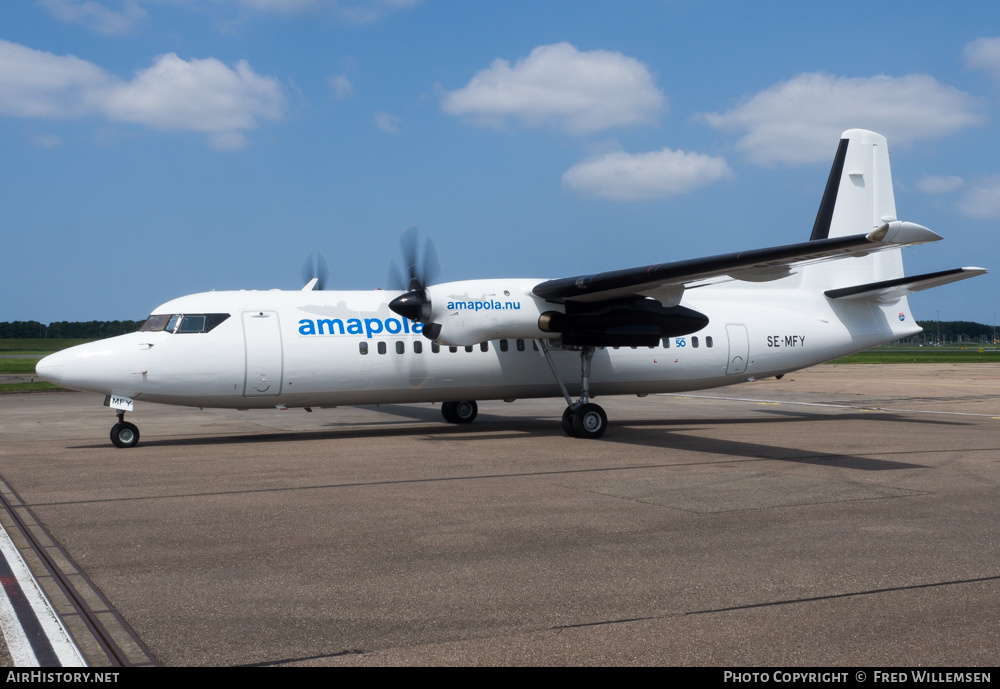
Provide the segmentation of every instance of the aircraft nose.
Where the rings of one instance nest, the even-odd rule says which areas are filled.
[[[65,358],[60,351],[56,353],[44,357],[36,364],[35,371],[37,376],[49,382],[58,384],[62,382],[65,374]]]

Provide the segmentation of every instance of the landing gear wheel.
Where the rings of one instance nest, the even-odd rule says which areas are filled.
[[[478,413],[478,404],[474,401],[454,401],[442,403],[442,415],[447,422],[457,424],[471,423],[476,417]]]
[[[127,422],[118,422],[111,428],[110,439],[115,446],[121,448],[128,448],[136,446],[139,440],[139,433],[138,429],[134,424]]]
[[[454,404],[454,415],[457,423],[464,424],[470,423],[474,421],[478,413],[478,404],[474,401],[459,401]]]
[[[456,402],[443,402],[441,408],[441,413],[446,422],[451,423],[458,423],[457,417],[455,415],[455,410]]]
[[[603,435],[607,427],[607,415],[601,406],[591,403],[585,403],[572,412],[572,425],[575,436],[579,438],[596,439]]]
[[[568,406],[562,416],[562,427],[566,435],[570,437],[577,437],[573,427],[573,410],[572,406]]]

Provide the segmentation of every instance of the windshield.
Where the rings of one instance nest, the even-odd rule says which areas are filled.
[[[215,314],[181,314],[151,315],[141,327],[140,332],[160,331],[164,330],[171,333],[208,333],[231,316],[228,314],[213,313]]]

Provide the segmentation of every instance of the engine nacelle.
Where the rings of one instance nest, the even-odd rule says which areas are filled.
[[[635,297],[604,302],[566,302],[562,312],[546,311],[539,318],[539,328],[547,333],[556,334],[562,344],[573,346],[655,346],[663,337],[676,337],[699,331],[709,324],[708,316],[682,306],[665,307],[660,302],[649,298]]]
[[[561,310],[561,306],[547,302],[532,295],[530,290],[542,280],[510,279],[450,282],[429,286],[427,291],[431,306],[431,316],[423,331],[425,336],[442,344],[452,346],[466,346],[500,338],[515,339],[538,339],[552,336],[539,328],[539,318],[543,312]]]

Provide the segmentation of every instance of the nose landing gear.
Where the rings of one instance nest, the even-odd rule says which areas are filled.
[[[119,411],[117,415],[118,421],[112,428],[110,434],[111,441],[116,447],[123,448],[128,448],[136,446],[139,440],[139,430],[134,424],[124,421],[124,411]]]

